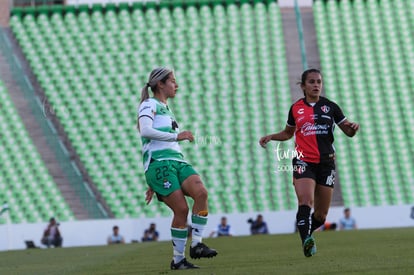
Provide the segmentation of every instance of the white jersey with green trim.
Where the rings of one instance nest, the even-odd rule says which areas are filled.
[[[179,129],[174,115],[167,105],[154,98],[149,98],[141,103],[138,110],[138,119],[144,116],[151,118],[153,121],[152,127],[156,130],[169,133],[179,133]],[[177,141],[163,141],[145,138],[141,136],[142,144],[143,163],[145,171],[147,170],[151,159],[158,160],[175,160],[185,162],[179,145]]]

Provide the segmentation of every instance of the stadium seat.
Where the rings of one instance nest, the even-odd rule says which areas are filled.
[[[361,122],[361,132],[351,141],[340,132],[336,137],[338,157],[338,168],[345,205],[357,206],[409,204],[413,202],[412,167],[414,160],[412,156],[403,154],[411,146],[414,135],[411,127],[405,127],[412,124],[410,107],[404,102],[413,102],[413,86],[410,82],[412,66],[405,61],[414,54],[407,42],[412,45],[413,32],[409,31],[410,3],[403,1],[369,1],[355,0],[333,1],[315,0],[313,6],[318,43],[321,55],[321,63],[324,74],[326,95],[338,103],[351,120]]]
[[[0,107],[2,110],[0,117],[1,133],[0,140],[1,148],[0,161],[2,164],[0,168],[0,201],[8,203],[10,210],[11,223],[34,222],[43,222],[54,216],[62,221],[73,220],[74,216],[61,194],[49,173],[44,163],[32,142],[26,129],[20,118],[4,84],[0,81]]]
[[[130,9],[106,8],[94,4],[91,10],[83,8],[76,12],[64,10],[36,17],[31,14],[14,14],[11,19],[11,27],[46,95],[53,106],[67,106],[65,112],[55,112],[76,151],[96,186],[117,218],[128,217],[150,217],[171,215],[167,207],[155,203],[145,207],[144,199],[146,187],[141,161],[141,144],[136,128],[136,112],[142,88],[152,68],[160,64],[173,67],[180,87],[176,99],[169,101],[182,129],[192,130],[196,139],[194,144],[182,143],[184,154],[200,173],[209,189],[210,213],[293,209],[296,204],[289,172],[274,173],[279,164],[272,148],[264,150],[257,145],[260,136],[284,127],[287,113],[291,103],[280,11],[276,1],[217,1],[211,5],[175,1],[172,5],[150,5],[145,8],[139,3],[134,3]],[[282,148],[294,148],[291,140]]]

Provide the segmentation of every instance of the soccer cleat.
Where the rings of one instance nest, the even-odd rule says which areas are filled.
[[[316,252],[316,246],[314,238],[312,236],[308,236],[305,240],[303,244],[303,248],[304,254],[306,257],[310,257],[314,255]]]
[[[199,266],[194,265],[187,261],[185,257],[184,259],[183,259],[179,262],[175,264],[173,260],[170,265],[171,270],[177,270],[194,269],[199,269]]]
[[[212,249],[211,249],[204,244],[203,243],[199,243],[195,246],[190,248],[190,254],[191,258],[195,259],[204,258],[210,258],[215,256],[218,254],[216,250]]]

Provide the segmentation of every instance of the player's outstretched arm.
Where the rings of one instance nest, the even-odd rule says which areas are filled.
[[[360,125],[359,124],[354,122],[350,122],[347,120],[346,120],[337,126],[341,127],[340,128],[347,136],[352,137],[356,134],[359,129]]]
[[[259,144],[264,148],[266,148],[266,144],[270,141],[273,140],[282,141],[289,140],[294,135],[295,127],[293,127],[286,125],[285,129],[278,133],[268,135],[261,138],[260,137]]]

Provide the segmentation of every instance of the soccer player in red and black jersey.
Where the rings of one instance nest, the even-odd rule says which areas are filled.
[[[348,137],[353,137],[359,129],[359,124],[348,121],[337,104],[320,95],[323,84],[321,72],[316,69],[310,69],[303,72],[300,84],[305,96],[290,107],[286,128],[280,132],[262,137],[259,142],[264,149],[270,140],[285,141],[295,135],[296,157],[292,160],[293,168],[293,182],[298,200],[297,227],[300,235],[305,256],[309,257],[316,253],[315,241],[312,235],[313,231],[325,223],[332,197],[335,178],[335,153],[333,145],[334,138],[333,134],[335,123]],[[315,211],[310,214],[313,206]]]

